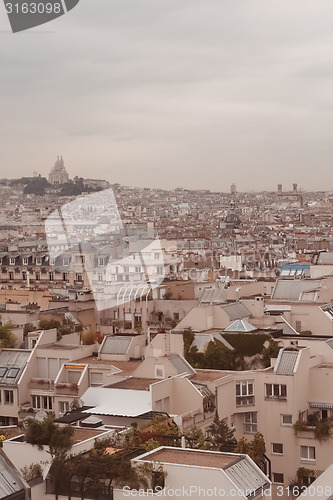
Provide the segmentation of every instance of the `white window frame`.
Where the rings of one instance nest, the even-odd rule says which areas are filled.
[[[59,401],[59,413],[64,414],[68,411],[69,411],[70,407],[70,406],[68,401]]]
[[[284,484],[284,474],[282,473],[274,473],[272,474],[273,478],[273,483],[276,484]],[[282,481],[277,480],[276,477],[278,475],[282,476]]]
[[[29,259],[28,257],[23,257],[22,261],[23,263],[23,265],[28,265]]]
[[[36,257],[36,262],[35,260],[36,265],[41,265],[42,263],[42,258],[38,257]]]
[[[163,365],[155,365],[155,378],[160,379],[164,379],[165,377],[165,366]]]
[[[11,265],[15,265],[15,260],[17,260],[13,257],[10,257],[9,260],[9,264]]]
[[[286,400],[287,398],[287,386],[286,384],[282,384],[266,383],[265,386],[265,398],[268,399],[281,399]]]
[[[292,414],[281,414],[281,425],[284,426],[292,426],[293,422],[293,419]],[[291,417],[291,422],[286,422],[284,421],[284,417]]]
[[[284,451],[284,448],[283,443],[272,443],[272,454],[279,455],[283,455]],[[276,447],[282,447],[282,451],[276,451]],[[275,451],[274,449],[275,446]]]
[[[4,404],[7,405],[13,405],[14,403],[14,392],[13,390],[5,389],[4,392]]]
[[[315,462],[316,459],[315,448],[314,446],[309,446],[301,445],[300,448],[301,461],[314,462]],[[312,454],[313,456],[313,457],[311,456]]]
[[[249,405],[254,405],[254,381],[252,380],[241,380],[236,382],[236,406]]]
[[[31,403],[33,408],[39,410],[44,410],[49,411],[53,409],[53,407],[52,396],[42,395],[32,395],[31,398]]]
[[[247,412],[245,413],[244,414],[244,424],[243,422],[244,428],[244,433],[256,434],[258,427],[257,416],[257,412]]]

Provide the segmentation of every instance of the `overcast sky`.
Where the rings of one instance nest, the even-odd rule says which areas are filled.
[[[33,174],[34,169],[46,177],[58,154],[63,155],[69,175],[107,179],[127,185],[173,188],[178,186],[226,191],[234,181],[240,191],[274,189],[279,181],[287,191],[295,181],[304,189],[333,190],[333,2],[325,0],[82,0],[71,12],[48,24],[27,32],[11,34],[4,7],[0,4],[0,54],[1,72],[0,95],[0,177],[16,177]]]

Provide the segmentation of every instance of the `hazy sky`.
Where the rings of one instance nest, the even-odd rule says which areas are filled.
[[[0,95],[0,177],[17,177],[37,172],[47,175],[58,154],[62,154],[69,174],[106,179],[128,185],[173,188],[179,186],[227,191],[233,181],[240,190],[276,189],[278,181],[287,189],[295,182],[304,189],[333,189],[332,169],[333,157],[333,1],[322,0],[81,0],[77,7],[65,16],[29,32],[11,34],[4,7],[0,5],[0,56],[1,72]]]

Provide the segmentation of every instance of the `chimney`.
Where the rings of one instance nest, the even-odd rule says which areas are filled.
[[[279,195],[282,194],[282,184],[278,184],[278,193]]]
[[[297,184],[294,183],[293,186],[293,193],[297,194]]]

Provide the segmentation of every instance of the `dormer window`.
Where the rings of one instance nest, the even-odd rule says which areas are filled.
[[[10,257],[9,260],[10,265],[15,265],[15,257]]]
[[[98,261],[98,266],[104,266],[104,258],[100,258],[99,256]]]
[[[63,258],[63,266],[69,266],[69,258]]]
[[[41,265],[42,263],[42,258],[40,257],[36,257],[36,265]]]
[[[28,257],[23,257],[23,265],[28,265],[28,261],[29,261]]]

